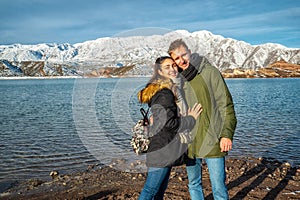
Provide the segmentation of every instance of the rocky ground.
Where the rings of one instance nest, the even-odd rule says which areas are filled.
[[[52,173],[53,177],[52,181],[45,181],[33,179],[22,182],[0,194],[0,199],[14,199],[18,200],[23,199],[29,200],[38,199],[55,199],[59,200],[68,199],[96,200],[133,199],[137,199],[142,188],[146,177],[146,173],[133,173],[133,170],[125,172],[117,169],[123,162],[116,162],[109,166],[101,168],[95,166],[91,166],[84,172],[63,175]],[[263,199],[267,200],[272,199],[300,199],[300,167],[293,167],[288,163],[282,163],[275,160],[269,160],[265,158],[246,158],[242,159],[230,158],[226,160],[227,182],[229,191],[230,199]],[[168,188],[165,194],[165,199],[169,200],[186,199],[190,199],[187,184],[187,176],[184,165],[179,167],[173,167]],[[204,165],[203,182],[206,199],[213,199],[210,186],[208,173],[205,163]],[[136,164],[131,166],[136,168]]]

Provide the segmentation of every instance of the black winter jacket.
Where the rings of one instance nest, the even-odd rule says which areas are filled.
[[[150,141],[149,148],[146,156],[146,160],[147,166],[154,167],[164,167],[169,166],[176,165],[176,160],[187,150],[187,145],[182,145],[178,137],[176,137],[178,133],[184,130],[192,130],[196,122],[192,116],[188,116],[180,117],[178,113],[178,109],[176,103],[176,99],[171,89],[171,82],[163,82],[151,83],[138,94],[142,97],[140,99],[142,103],[147,103],[151,109],[152,114],[153,118],[153,123],[150,128],[150,131],[153,135]]]

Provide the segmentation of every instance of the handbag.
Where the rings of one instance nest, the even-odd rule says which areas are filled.
[[[149,107],[146,112],[145,109],[141,108],[140,111],[143,117],[142,119],[138,120],[132,129],[132,135],[130,143],[132,147],[134,152],[138,155],[142,154],[147,152],[150,141],[149,132],[149,121],[148,117]]]

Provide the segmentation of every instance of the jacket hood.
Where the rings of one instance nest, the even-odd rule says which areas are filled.
[[[138,99],[141,103],[145,103],[149,104],[152,98],[155,94],[163,89],[172,89],[173,84],[171,80],[158,80],[154,82],[148,84],[145,88],[138,92]]]

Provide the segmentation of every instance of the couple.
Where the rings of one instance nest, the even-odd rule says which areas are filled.
[[[217,68],[211,66],[207,59],[196,54],[192,54],[185,42],[180,39],[174,41],[170,44],[168,52],[171,57],[161,57],[156,60],[154,68],[154,74],[144,89],[139,92],[139,102],[146,103],[151,107],[152,117],[152,121],[151,132],[155,134],[151,140],[146,158],[146,162],[148,169],[148,175],[143,189],[139,198],[140,200],[155,199],[163,199],[164,193],[167,187],[171,169],[181,157],[175,154],[172,147],[177,136],[182,143],[182,138],[187,138],[190,133],[192,140],[188,147],[188,158],[185,163],[189,181],[188,185],[191,199],[196,200],[204,199],[204,195],[202,189],[202,171],[201,167],[202,159],[205,159],[209,170],[214,199],[229,199],[227,188],[225,182],[226,178],[225,169],[225,156],[232,147],[232,141],[237,122],[231,95],[223,78]],[[183,87],[178,77],[184,81]]]

